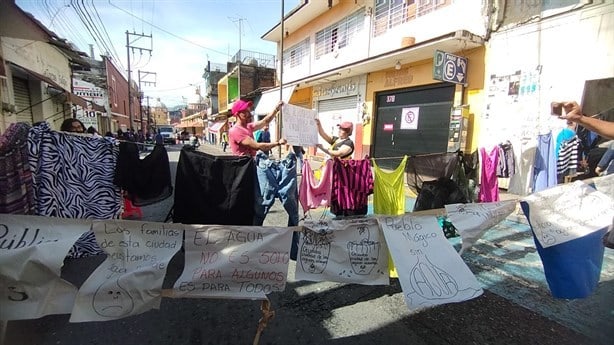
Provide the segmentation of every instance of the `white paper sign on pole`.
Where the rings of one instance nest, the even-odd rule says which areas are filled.
[[[573,183],[560,185],[528,196],[522,199],[529,207],[530,211],[529,220],[531,227],[542,247],[546,248],[585,236],[610,225],[614,214],[614,201],[610,197],[581,181],[577,181]]]
[[[327,281],[368,285],[389,285],[388,262],[388,249],[376,218],[362,218],[360,219],[312,221],[305,221],[304,226],[305,230],[301,234],[295,274],[296,280]]]
[[[448,221],[450,221],[459,232],[462,239],[462,246],[459,254],[461,255],[468,249],[489,229],[493,227],[502,221],[516,209],[517,200],[507,200],[498,202],[482,203],[452,204],[445,206]]]
[[[92,221],[33,216],[1,214],[0,221],[0,320],[34,319],[53,314],[69,314],[72,309],[77,292],[77,288],[73,285],[60,278],[62,264],[70,248],[82,234],[90,230]]]
[[[442,304],[465,301],[481,295],[483,291],[476,278],[444,235],[435,216],[412,216],[407,214],[398,216],[378,216],[382,228],[398,273],[400,282],[408,309],[414,310]]]
[[[169,261],[182,246],[184,224],[156,223],[122,220],[95,221],[92,227],[95,234],[97,242],[108,255],[107,259],[92,273],[79,290],[69,322],[106,321],[139,314],[154,308],[158,309],[161,301],[162,286]]]
[[[420,108],[418,107],[412,107],[408,108],[404,108],[402,109],[400,129],[418,129],[419,112]]]
[[[284,291],[286,283],[293,227],[230,226],[226,225],[186,225],[185,250],[185,269],[174,285],[173,296],[180,298],[202,298],[265,299],[267,293]]]
[[[283,115],[282,119],[283,137],[287,139],[288,144],[299,146],[315,146],[318,142],[318,134],[315,120],[317,116],[317,111],[289,104],[284,103],[282,109]]]

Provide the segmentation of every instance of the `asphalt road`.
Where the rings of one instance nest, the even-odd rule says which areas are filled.
[[[611,311],[609,315],[593,314],[591,310],[584,310],[584,315],[575,315],[589,325],[585,328],[572,326],[579,320],[567,320],[540,310],[538,304],[564,313],[578,305],[575,301],[559,301],[551,298],[541,285],[514,278],[513,274],[497,273],[505,266],[500,262],[488,263],[470,255],[466,260],[474,273],[479,272],[486,291],[483,295],[470,301],[440,306],[418,312],[410,312],[406,306],[398,280],[391,278],[389,286],[367,286],[326,282],[294,281],[294,262],[290,263],[287,286],[284,292],[270,294],[271,307],[276,313],[260,337],[260,344],[456,344],[605,344],[614,337],[612,322],[614,311],[611,295],[612,280],[604,282],[608,289],[598,294],[605,302],[591,301]],[[203,299],[176,299],[164,298],[160,309],[129,318],[106,322],[68,323],[69,315],[54,315],[35,320],[8,321],[5,344],[191,344],[249,344],[253,342],[261,312],[259,301]],[[79,286],[104,258],[95,257],[65,262],[62,275],[65,279]],[[165,221],[174,201],[170,198],[163,202],[144,208],[144,219],[154,221]],[[288,217],[277,202],[265,220],[265,225],[285,225]],[[178,255],[172,260],[164,287],[170,287],[182,271],[183,257]],[[169,147],[173,179],[180,146]],[[498,274],[505,284],[488,284],[484,277]],[[219,149],[208,146],[200,148],[215,153],[220,153]],[[590,327],[592,317],[605,322],[605,330],[598,321]],[[489,249],[477,246],[475,252]]]

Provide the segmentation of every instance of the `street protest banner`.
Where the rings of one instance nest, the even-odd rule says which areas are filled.
[[[407,214],[398,216],[382,216],[378,218],[398,272],[399,278],[408,308],[414,310],[442,304],[465,301],[481,295],[483,291],[475,277],[445,237],[435,216],[412,216]]]
[[[61,268],[65,257],[71,247],[82,234],[90,230],[91,222],[83,220],[77,220],[19,215],[3,214],[0,221],[0,320],[34,319],[53,314],[66,314],[71,312],[77,290],[75,286],[60,278]]]
[[[359,219],[336,220],[305,221],[304,229],[300,237],[295,275],[295,279],[299,280],[320,281],[327,281],[368,285],[389,285],[388,264],[388,249],[376,218],[361,218]]]
[[[448,221],[450,221],[459,232],[462,239],[462,245],[459,254],[461,255],[468,249],[489,229],[493,227],[502,221],[516,209],[517,200],[507,200],[498,202],[484,203],[450,204],[445,206]]]
[[[318,142],[318,134],[315,120],[317,116],[317,111],[289,104],[284,104],[282,108],[283,118],[282,116],[283,137],[287,139],[289,145],[306,146],[315,146]]]
[[[108,254],[107,259],[95,270],[80,288],[71,315],[70,322],[105,321],[139,314],[154,308],[158,310],[162,296],[162,286],[169,261],[182,246],[184,224],[152,223],[122,220],[94,221],[92,228],[99,246]]]
[[[185,225],[185,265],[184,270],[174,286],[173,297],[205,298],[209,297],[243,299],[265,299],[267,293],[284,291],[286,283],[289,259],[289,251],[294,227],[275,227],[208,225]]]
[[[522,199],[528,206],[530,210],[529,222],[535,235],[542,247],[546,248],[579,238],[609,226],[614,215],[614,202],[612,198],[581,181],[577,181],[573,183],[560,185],[528,196]]]

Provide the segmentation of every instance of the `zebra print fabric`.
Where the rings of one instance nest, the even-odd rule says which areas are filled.
[[[28,138],[29,163],[33,176],[35,210],[37,215],[64,218],[101,219],[118,219],[121,213],[122,199],[120,189],[112,183],[119,150],[111,138],[83,136],[52,131],[46,122],[34,126],[30,131]],[[102,253],[91,231],[82,236],[71,250],[68,257],[82,257]]]

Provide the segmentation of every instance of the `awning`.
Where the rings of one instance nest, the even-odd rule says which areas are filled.
[[[280,96],[279,87],[263,92],[259,100],[255,109],[255,115],[266,115],[270,113],[275,107],[280,100]],[[296,87],[296,83],[295,85],[284,86],[282,92],[282,99],[284,103],[288,103]]]
[[[213,125],[209,126],[209,132],[213,132],[215,133],[219,132],[219,131],[226,123],[226,121],[218,121],[220,122],[215,122]]]
[[[65,93],[67,97],[67,101],[74,104],[78,105],[86,109],[89,102],[91,105],[93,110],[102,112],[106,112],[105,108],[85,99],[66,90],[61,86],[57,83],[48,77],[11,62],[10,61],[11,67],[21,72],[29,75],[40,81],[42,81]]]

